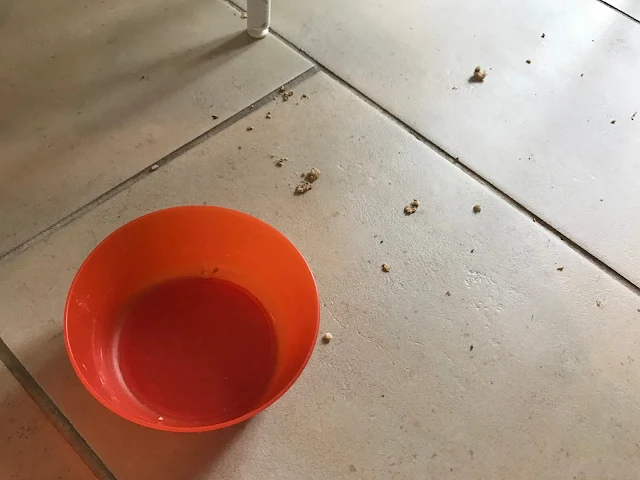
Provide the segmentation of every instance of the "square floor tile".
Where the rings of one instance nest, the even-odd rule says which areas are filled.
[[[4,365],[0,364],[0,477],[4,479],[87,480],[95,478],[90,471],[42,412],[14,378]]]
[[[274,29],[398,117],[640,286],[640,179],[638,159],[640,155],[640,97],[640,25],[596,0],[538,0],[526,2],[441,0],[396,2],[283,0],[274,2],[273,23]],[[484,83],[469,83],[468,79],[478,64],[489,72]],[[640,2],[628,0],[624,8]]]
[[[275,100],[0,266],[0,302],[4,309],[0,334],[120,480],[150,478],[298,479],[406,478],[448,478],[633,478],[640,426],[636,396],[640,380],[635,364],[640,340],[640,299],[632,292],[344,88],[320,73],[296,87],[291,101]],[[323,303],[321,331],[334,334],[330,345],[318,344],[306,371],[288,393],[264,413],[234,428],[201,435],[168,434],[138,427],[104,410],[79,384],[66,358],[60,327],[66,291],[77,268],[94,246],[115,228],[146,212],[174,205],[206,204],[235,208],[265,220],[289,237],[307,258],[316,278]],[[313,166],[323,172],[311,191],[296,197],[292,192],[301,175]],[[415,215],[404,216],[403,207],[414,198],[422,202]],[[289,158],[281,168],[274,164],[281,157]],[[381,271],[382,263],[391,265],[388,274]]]
[[[94,2],[71,0],[52,3],[38,0],[9,2],[0,7],[0,152],[0,254],[23,242],[122,181],[236,113],[310,67],[309,63],[273,37],[258,41],[252,40],[245,32],[246,23],[235,10],[219,0],[102,1]]]

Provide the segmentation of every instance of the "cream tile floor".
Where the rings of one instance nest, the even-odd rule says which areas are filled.
[[[0,365],[0,478],[7,479],[86,480],[95,478],[69,445],[65,441],[4,365]]]
[[[328,0],[321,2],[282,0],[274,2],[274,26],[275,30],[460,161],[640,286],[640,244],[637,227],[640,223],[640,118],[630,119],[640,108],[640,89],[633,79],[640,77],[640,25],[596,0],[545,0],[520,2],[499,0],[472,2],[462,0],[354,1]],[[467,80],[477,64],[489,70],[489,76],[483,84],[471,84]],[[628,0],[625,4],[637,9],[638,1]]]
[[[636,479],[640,462],[640,375],[635,365],[640,338],[640,299],[637,288],[612,274],[612,267],[630,278],[634,260],[623,250],[636,240],[632,235],[619,250],[591,243],[593,225],[571,213],[570,200],[599,191],[592,184],[566,190],[561,216],[531,205],[530,191],[510,177],[495,182],[496,169],[490,165],[494,138],[477,151],[472,148],[489,134],[505,137],[512,128],[512,146],[539,148],[559,156],[567,146],[559,140],[548,146],[544,137],[527,139],[512,123],[497,127],[495,108],[513,116],[514,105],[504,76],[492,71],[485,85],[466,85],[467,64],[476,65],[474,52],[453,48],[467,32],[449,32],[451,45],[441,42],[439,65],[459,54],[464,57],[450,65],[448,95],[465,93],[468,105],[443,96],[454,110],[446,111],[429,77],[416,76],[427,63],[411,45],[414,39],[389,3],[366,9],[356,2],[343,7],[341,21],[303,1],[298,7],[284,0],[276,5],[275,28],[292,24],[305,6],[317,14],[299,22],[298,47],[327,53],[321,61],[382,105],[382,109],[330,75],[315,71],[297,81],[292,101],[257,100],[275,88],[274,79],[291,80],[310,64],[275,38],[242,47],[255,62],[253,49],[269,48],[264,61],[279,55],[284,63],[253,83],[255,109],[228,108],[233,121],[154,171],[145,170],[113,195],[91,203],[80,215],[0,260],[0,336],[118,479],[470,479]],[[306,256],[316,277],[323,304],[321,329],[335,335],[331,345],[318,344],[309,365],[292,390],[266,412],[235,428],[201,435],[175,435],[137,427],[104,410],[79,384],[65,355],[60,320],[67,288],[78,266],[95,245],[115,228],[148,211],[179,204],[215,204],[238,209],[267,221],[287,235]],[[543,225],[531,221],[531,214],[430,146],[421,133],[441,146],[467,149],[466,158],[487,166],[476,170],[552,224],[573,225],[584,237],[570,237],[600,258],[617,255],[627,270],[593,261]],[[544,2],[534,17],[551,20],[558,11],[577,24],[573,31],[555,30],[567,42],[557,53],[567,60],[586,46],[569,39],[585,18],[623,27],[631,40],[639,26],[596,3],[552,5]],[[618,101],[630,105],[637,94],[628,80],[629,93],[617,93],[608,75],[621,75],[636,68],[627,57],[637,48],[630,41],[627,52],[595,53],[619,69],[609,72],[591,66],[604,93],[592,83],[580,95],[606,95],[601,112]],[[387,20],[369,23],[369,38],[380,46],[366,52],[366,61],[383,62],[385,38],[394,42],[397,55],[415,54],[414,62],[386,59],[387,68],[366,78],[365,59],[352,56],[366,30],[362,17]],[[612,157],[597,171],[613,182],[607,193],[634,199],[631,157]],[[636,147],[628,124],[615,141],[605,135],[615,126],[605,122],[589,134],[575,129],[569,143],[581,137],[631,155]],[[521,30],[533,29],[531,17],[504,4],[493,21],[517,14],[527,27],[505,26],[515,40],[493,70],[528,48]],[[313,190],[298,198],[291,193],[300,173],[314,165],[324,172]],[[611,215],[592,213],[605,241],[613,242],[612,229],[632,208]],[[550,175],[563,181],[566,172],[543,162],[534,168],[509,171],[515,178]],[[61,175],[47,187],[81,206],[87,199],[76,196]],[[144,119],[122,129],[131,141],[143,137]],[[545,106],[520,97],[518,107],[538,116]],[[404,217],[402,207],[415,197],[423,203],[416,215]],[[458,131],[472,116],[478,121],[473,135],[463,138]],[[333,25],[339,46],[314,36]],[[401,90],[415,96],[415,109],[401,110]],[[420,131],[417,136],[382,110],[387,109]],[[150,151],[133,173],[163,157]],[[380,75],[394,87],[386,97],[380,95]],[[479,102],[488,115],[482,123],[470,106]],[[173,118],[170,106],[161,113],[171,134]],[[220,3],[231,24],[241,28],[231,9]],[[270,155],[289,157],[284,167],[276,168]],[[87,167],[86,178],[105,173],[96,165]],[[203,132],[194,130],[192,138],[176,137],[174,149]],[[522,86],[523,73],[509,73],[513,83]],[[8,222],[25,236],[36,232]],[[239,76],[252,64],[251,60],[236,67]],[[563,158],[569,169],[582,157]],[[217,75],[198,73],[205,85]],[[379,270],[383,261],[393,268],[387,275]],[[436,133],[450,136],[450,145],[440,141]],[[184,86],[181,95],[187,98],[194,87]],[[473,204],[482,204],[482,213],[473,215]],[[424,132],[418,121],[438,128]],[[490,32],[492,26],[475,21],[479,28]],[[499,55],[494,43],[485,55]],[[452,8],[460,17],[472,14]],[[584,161],[595,162],[595,152]]]

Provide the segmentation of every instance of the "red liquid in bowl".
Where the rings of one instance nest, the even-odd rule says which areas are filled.
[[[224,422],[238,417],[259,406],[263,394],[275,369],[276,349],[272,320],[257,299],[241,288],[228,282],[210,278],[188,277],[175,279],[152,287],[133,299],[122,311],[122,327],[117,342],[117,357],[124,381],[134,396],[164,419],[184,420],[198,424]]]

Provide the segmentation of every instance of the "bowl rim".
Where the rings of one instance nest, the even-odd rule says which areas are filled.
[[[156,430],[174,432],[186,432],[197,433],[222,429],[243,422],[263,411],[274,403],[286,393],[298,379],[306,367],[315,347],[320,325],[320,303],[316,280],[307,261],[298,249],[287,237],[274,227],[262,220],[249,214],[232,209],[213,205],[182,205],[156,210],[137,217],[118,227],[95,246],[79,267],[69,287],[65,304],[63,329],[66,352],[76,375],[84,386],[99,403],[117,415],[136,424]],[[96,390],[86,380],[73,354],[68,335],[68,318],[72,292],[82,273],[101,246],[107,242],[124,228],[151,216],[162,215],[169,211],[182,210],[205,210],[203,209],[223,211],[244,219],[274,232],[292,247],[294,251],[302,261],[311,279],[315,293],[314,298],[315,306],[315,334],[312,341],[306,346],[308,350],[302,363],[289,382],[267,402],[243,415],[234,419],[211,425],[189,427],[165,425],[138,419],[126,414],[116,411],[109,403],[102,399]]]

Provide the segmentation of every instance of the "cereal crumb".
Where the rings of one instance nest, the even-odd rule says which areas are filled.
[[[151,166],[150,170],[153,171],[157,170],[160,167],[156,164],[155,164]]]
[[[531,60],[529,59],[527,59],[526,62],[527,64],[531,64]]]
[[[316,181],[319,177],[321,173],[319,169],[318,169],[314,167],[310,170],[310,172],[305,175],[306,180],[310,183],[312,183]]]
[[[253,127],[252,126],[248,126],[246,129],[246,131],[252,131],[253,129]]]
[[[219,117],[215,115],[211,115],[211,117],[213,120],[217,120]]]
[[[479,65],[474,68],[472,78],[471,76],[470,81],[475,82],[483,82],[487,75],[487,74],[486,70],[483,70]]]
[[[545,33],[542,33],[541,36],[541,38],[545,38],[546,34],[545,36]]]
[[[327,332],[323,335],[322,339],[323,343],[328,343],[333,339],[333,335],[331,333]]]
[[[388,264],[385,263],[381,265],[381,268],[383,272],[387,273],[389,272],[391,268]]]
[[[616,123],[616,120],[613,120],[609,123],[614,124]]]
[[[286,92],[287,89],[287,85],[284,85],[280,87],[279,91],[282,93]]]
[[[267,112],[265,117],[266,119],[270,119],[272,118],[271,113],[272,112]]]
[[[306,181],[301,181],[295,188],[294,193],[295,195],[299,195],[303,194],[312,189],[312,184]]]
[[[247,18],[247,14],[246,12],[242,12],[241,15],[241,19],[245,19]]]
[[[421,205],[420,204],[419,200],[415,199],[409,204],[413,207],[417,208]]]
[[[286,158],[282,158],[278,160],[277,160],[275,164],[278,167],[282,167],[284,163],[285,162],[289,160]]]
[[[417,208],[411,205],[406,205],[403,210],[405,215],[410,215],[415,213],[417,209]]]
[[[302,93],[301,98],[305,99],[310,98],[305,94],[303,94]]]
[[[165,419],[161,416],[159,417],[158,418],[159,421],[163,421]]]
[[[474,205],[473,209],[473,213],[477,213],[476,214],[481,212],[481,206],[479,204],[475,204],[477,205]]]
[[[564,269],[564,268],[562,265],[561,267],[557,267],[557,271],[563,271]]]

